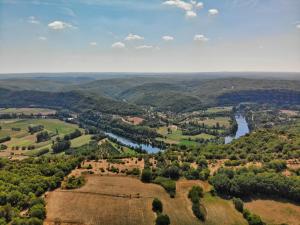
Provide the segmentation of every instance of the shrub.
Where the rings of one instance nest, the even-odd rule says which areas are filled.
[[[75,189],[80,187],[84,185],[85,182],[84,177],[80,176],[79,177],[71,176],[69,177],[68,177],[66,182],[65,184],[65,188],[68,189]]]
[[[141,180],[142,182],[146,183],[150,183],[152,180],[152,173],[151,169],[145,169],[142,171]]]
[[[243,201],[239,198],[233,198],[233,202],[235,207],[238,211],[242,213],[243,212],[244,204],[243,206]]]
[[[170,220],[168,215],[161,214],[157,216],[156,221],[156,225],[168,225],[170,224]]]
[[[32,206],[29,211],[29,213],[31,217],[35,217],[41,219],[45,219],[46,213],[45,209],[43,204],[37,204],[33,206]]]
[[[193,186],[190,191],[189,190],[188,196],[192,202],[192,210],[195,216],[200,219],[200,220],[205,221],[205,213],[204,209],[200,204],[200,198],[203,197],[203,191],[202,187],[198,186]]]
[[[152,210],[157,213],[162,213],[163,209],[163,207],[162,203],[159,199],[155,198],[152,203]]]
[[[203,221],[205,221],[205,212],[203,208],[203,207],[200,206],[199,203],[197,204],[193,204],[192,206],[192,210],[195,216],[199,219]]]
[[[199,186],[193,186],[191,190],[189,192],[188,196],[191,200],[193,203],[197,203],[199,202],[201,197],[203,197],[203,188]]]
[[[169,194],[171,198],[174,198],[176,193],[176,182],[173,180],[167,178],[161,177],[157,177],[153,182],[162,186]]]

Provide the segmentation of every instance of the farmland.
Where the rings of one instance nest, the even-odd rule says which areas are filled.
[[[7,156],[5,157],[13,156],[14,158],[19,157],[23,158],[25,156],[33,156],[41,150],[46,148],[51,149],[52,141],[53,140],[58,137],[62,137],[78,129],[78,126],[73,124],[68,123],[55,119],[13,119],[11,120],[0,120],[0,124],[1,128],[0,133],[0,137],[4,137],[8,136],[12,138],[8,141],[1,143],[7,146],[7,149],[0,152],[0,156]],[[50,135],[52,139],[45,141],[37,143],[37,139],[36,134],[31,134],[28,130],[28,126],[36,126],[40,125],[44,127],[43,131],[47,131]],[[81,145],[89,142],[91,136],[85,135],[75,139],[71,142],[74,147],[77,147]],[[35,147],[29,150],[30,146],[34,146]]]
[[[86,175],[87,182],[85,186],[79,189],[73,190],[57,190],[48,194],[46,199],[47,203],[47,213],[46,224],[53,224],[58,221],[64,224],[99,224],[122,225],[138,225],[143,224],[148,225],[152,225],[155,218],[151,208],[151,203],[153,198],[157,197],[162,200],[164,206],[164,210],[170,217],[172,225],[189,225],[204,224],[195,218],[191,210],[190,202],[187,197],[188,190],[194,185],[199,185],[204,187],[207,192],[210,186],[200,181],[190,181],[182,180],[177,182],[177,196],[172,200],[162,187],[154,184],[144,184],[137,179],[129,177],[111,176]],[[205,204],[208,208],[208,220],[205,224],[214,225],[221,224],[246,224],[241,215],[237,213],[229,201],[221,200],[210,196],[210,200],[205,200]],[[217,203],[214,206],[213,200]],[[218,213],[218,217],[214,216]],[[222,201],[222,204],[217,204]]]

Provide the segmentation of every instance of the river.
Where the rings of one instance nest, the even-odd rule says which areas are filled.
[[[148,152],[149,153],[156,153],[160,151],[162,149],[149,145],[143,144],[139,144],[128,139],[117,135],[112,133],[106,132],[107,135],[118,140],[121,143],[127,146],[131,146],[135,148],[138,147]],[[242,136],[243,136],[248,133],[249,133],[249,129],[248,124],[244,116],[237,114],[235,117],[238,127],[237,131],[234,137],[233,136],[229,136],[225,137],[225,144],[226,144],[230,143],[233,139],[237,139]]]
[[[138,147],[148,152],[149,153],[156,153],[162,150],[156,147],[152,147],[154,146],[144,144],[140,144],[133,142],[130,140],[126,138],[119,136],[115,134],[106,132],[106,136],[107,135],[118,140],[121,143],[127,146],[131,146],[135,148]]]
[[[235,115],[236,123],[237,121],[238,128],[236,132],[235,136],[229,136],[225,137],[225,145],[233,141],[231,140],[237,139],[245,135],[250,132],[248,124],[245,118],[245,117],[240,114],[236,114],[238,115]]]

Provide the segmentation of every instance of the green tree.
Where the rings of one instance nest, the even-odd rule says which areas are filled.
[[[170,219],[168,215],[161,214],[157,216],[156,221],[156,225],[169,225],[170,223]]]
[[[151,169],[145,169],[142,171],[141,180],[143,182],[148,183],[152,181],[152,173]]]
[[[152,210],[157,213],[162,213],[163,209],[163,205],[161,201],[157,198],[155,198],[152,203]]]

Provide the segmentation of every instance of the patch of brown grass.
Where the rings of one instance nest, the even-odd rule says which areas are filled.
[[[283,223],[291,225],[299,225],[300,223],[300,206],[287,202],[283,201],[269,200],[256,199],[252,201],[245,204],[245,207],[251,211],[252,212],[260,216],[261,216],[262,220],[268,224],[281,224]]]

